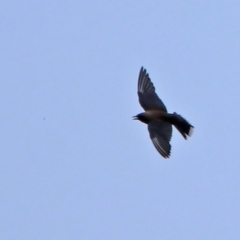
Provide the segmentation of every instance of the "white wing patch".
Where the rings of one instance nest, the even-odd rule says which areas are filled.
[[[158,139],[159,138],[154,137],[152,140],[153,143],[155,147],[163,156],[168,157],[169,155],[169,153],[165,151],[163,147],[161,145]]]
[[[147,74],[145,69],[141,68],[140,74],[139,76],[138,91],[142,93],[154,93],[155,91],[155,86],[154,88],[153,84],[150,79],[148,74]]]

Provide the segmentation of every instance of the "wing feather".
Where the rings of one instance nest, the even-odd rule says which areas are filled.
[[[169,142],[170,142],[172,134],[172,126],[170,123],[153,121],[154,122],[149,123],[148,126],[149,133],[153,144],[159,153],[165,158],[169,158],[170,156],[171,150],[171,146]]]
[[[155,88],[148,74],[144,68],[142,67],[141,67],[138,80],[138,91],[139,101],[144,110],[148,110],[155,109],[167,112],[167,110],[165,106],[158,96],[155,91]]]

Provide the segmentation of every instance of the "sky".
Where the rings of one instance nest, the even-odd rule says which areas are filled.
[[[107,0],[71,1],[24,1],[3,0],[0,4],[0,62],[1,68],[0,109],[1,113],[0,126],[0,239],[15,240],[80,240],[133,240],[176,240],[219,240],[240,239],[240,146],[239,104],[240,99],[240,1],[177,1],[131,0],[113,1]],[[167,160],[161,157],[152,144],[145,124],[131,120],[133,116],[143,111],[137,98],[137,80],[141,66],[146,68],[160,97],[170,113],[176,112],[184,117],[195,127],[193,135],[186,142],[175,128],[173,132],[171,157]]]

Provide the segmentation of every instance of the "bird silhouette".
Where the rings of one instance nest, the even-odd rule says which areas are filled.
[[[138,95],[140,104],[143,108],[146,111],[133,117],[133,120],[138,120],[148,125],[148,130],[153,144],[159,153],[165,158],[169,158],[171,153],[171,147],[170,142],[172,135],[172,125],[174,125],[181,134],[186,139],[192,135],[194,127],[191,124],[178,114],[174,112],[173,114],[167,113],[167,108],[155,92],[155,88],[146,70],[142,67],[141,67],[138,80]]]

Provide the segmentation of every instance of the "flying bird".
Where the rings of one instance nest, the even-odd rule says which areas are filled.
[[[141,67],[138,80],[138,92],[139,102],[145,112],[139,114],[133,117],[133,120],[138,120],[148,125],[148,130],[153,144],[157,150],[164,158],[170,158],[171,148],[170,142],[172,135],[172,126],[173,124],[185,139],[186,139],[192,135],[194,127],[186,120],[181,116],[175,112],[172,114],[167,112],[167,108],[155,92],[155,88],[146,70],[142,67]]]

